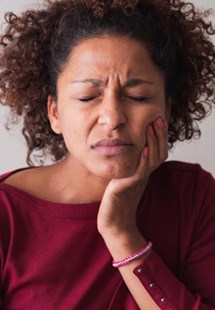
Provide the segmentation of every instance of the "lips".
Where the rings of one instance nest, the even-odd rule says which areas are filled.
[[[124,153],[130,151],[133,146],[133,144],[125,140],[119,139],[113,139],[115,140],[109,139],[102,139],[104,140],[100,140],[93,145],[92,147],[97,153],[110,156],[123,154]]]

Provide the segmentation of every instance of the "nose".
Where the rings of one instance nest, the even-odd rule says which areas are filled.
[[[99,124],[107,126],[109,129],[114,130],[118,129],[118,128],[123,126],[126,122],[126,120],[127,120],[125,107],[117,94],[113,94],[108,96],[104,96],[100,108],[100,112],[98,122]]]

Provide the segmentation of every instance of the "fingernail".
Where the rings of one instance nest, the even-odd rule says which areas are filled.
[[[161,118],[160,116],[156,121],[157,126],[160,128],[164,128],[164,122]]]
[[[154,132],[152,125],[148,125],[148,132],[151,134],[155,133]]]
[[[145,157],[148,157],[149,153],[149,151],[148,147],[145,147],[143,152]]]

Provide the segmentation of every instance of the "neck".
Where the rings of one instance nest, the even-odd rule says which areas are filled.
[[[59,183],[54,185],[63,193],[66,202],[73,203],[88,203],[97,201],[101,201],[104,193],[107,186],[110,181],[102,178],[97,177],[94,175],[88,172],[84,169],[80,169],[77,165],[72,158],[67,157],[60,162],[49,167],[53,172],[52,174],[54,182]],[[61,180],[60,185],[58,180]]]

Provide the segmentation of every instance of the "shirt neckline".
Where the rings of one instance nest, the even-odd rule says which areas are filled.
[[[27,206],[32,208],[36,211],[48,214],[51,216],[69,217],[80,218],[93,218],[97,217],[98,212],[100,204],[100,202],[78,203],[60,203],[42,199],[13,186],[2,182],[6,179],[6,178],[15,173],[30,168],[26,167],[28,168],[23,168],[11,171],[7,173],[0,176],[0,191],[3,193],[12,198],[12,202],[19,207],[23,208]]]

